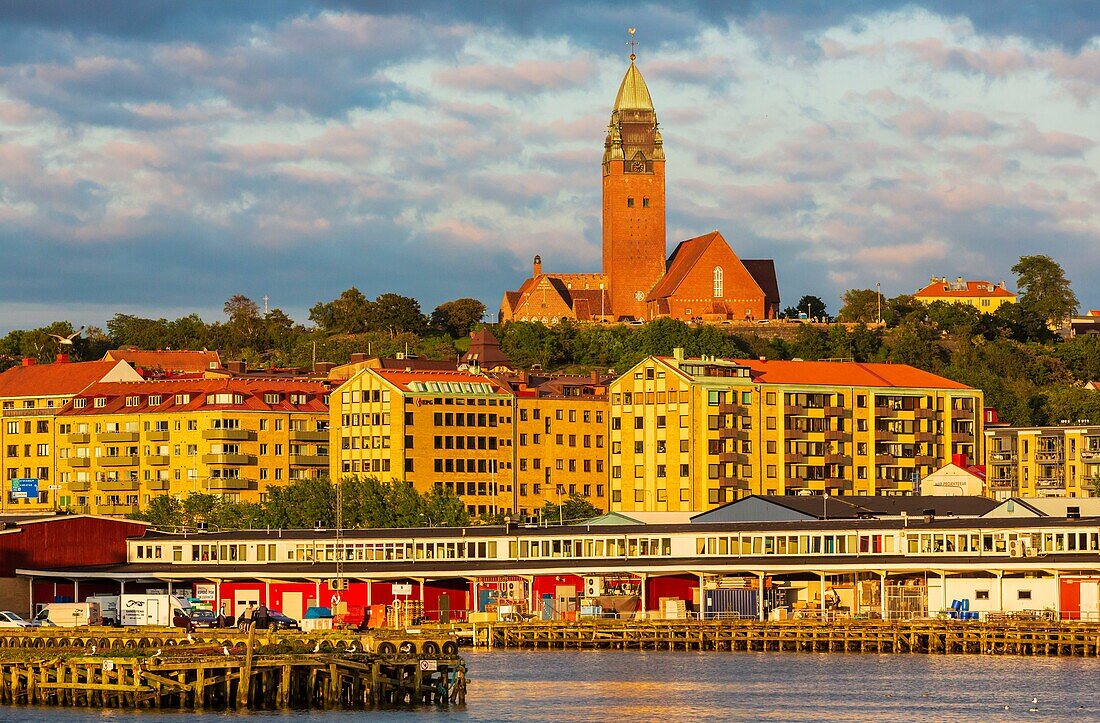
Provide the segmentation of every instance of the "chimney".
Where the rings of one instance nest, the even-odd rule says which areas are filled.
[[[533,277],[541,276],[542,270],[542,264],[540,255],[535,255],[533,261]]]
[[[590,380],[594,385],[599,384],[600,380],[600,375],[598,371],[594,370],[590,372]]]
[[[24,357],[22,360],[22,366],[26,367],[29,366],[33,366],[37,364],[37,360],[32,357]]]
[[[928,524],[934,521],[936,513],[935,509],[928,508],[923,510],[923,518],[925,523]]]
[[[225,362],[225,367],[229,372],[238,374],[245,373],[247,369],[246,363],[242,360],[234,360]]]
[[[352,353],[349,358],[349,363],[361,363],[365,362],[369,358],[367,354],[359,352],[360,353]]]
[[[56,355],[55,362],[58,363],[70,363],[70,358],[68,354],[60,353]]]
[[[968,455],[964,453],[956,453],[958,454],[953,454],[951,459],[952,463],[960,467],[965,469],[968,465]]]
[[[529,379],[529,373],[525,370],[523,370],[518,373],[519,380],[522,386],[527,386]]]
[[[684,361],[684,351],[683,347],[675,347],[673,350],[673,356],[674,360],[679,361]]]
[[[335,367],[335,363],[321,361],[314,363],[313,368],[314,373],[321,374],[327,374]]]

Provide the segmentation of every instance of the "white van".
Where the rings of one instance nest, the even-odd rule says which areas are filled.
[[[102,624],[101,610],[99,604],[95,602],[83,602],[81,603],[52,603],[45,606],[34,618],[34,622],[44,626],[72,627],[85,626],[97,626]]]
[[[88,602],[95,602],[99,604],[101,612],[102,625],[120,625],[119,610],[120,595],[97,595],[95,596],[90,596],[85,600]]]
[[[188,602],[174,595],[160,594],[125,594],[120,596],[118,606],[121,626],[135,626],[190,627],[190,608]]]

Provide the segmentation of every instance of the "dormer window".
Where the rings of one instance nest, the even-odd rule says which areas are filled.
[[[161,395],[151,395],[148,399],[148,404],[151,406],[159,406],[163,400]]]
[[[140,406],[140,402],[141,400],[140,396],[135,395],[133,396],[127,396],[125,403],[125,407],[135,407]]]
[[[268,404],[277,404],[281,403],[282,399],[282,395],[277,393],[264,393],[264,402]]]
[[[107,399],[104,397],[96,397],[93,401],[93,408],[102,408],[106,406]]]
[[[309,396],[305,394],[291,394],[289,398],[291,404],[296,405],[303,405],[308,403]]]
[[[87,404],[87,398],[79,398],[74,400],[74,408],[85,408]]]

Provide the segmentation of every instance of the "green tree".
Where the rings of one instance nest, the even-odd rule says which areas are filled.
[[[803,295],[794,307],[788,307],[783,311],[783,315],[788,318],[799,318],[800,313],[805,313],[808,318],[814,318],[823,319],[827,318],[827,308],[825,302],[819,297],[811,295]]]
[[[388,332],[392,336],[405,332],[421,335],[426,330],[427,320],[421,312],[419,303],[416,299],[392,293],[387,293],[379,296],[370,304],[367,321],[368,329]]]
[[[845,322],[853,322],[870,324],[878,321],[880,304],[881,303],[884,314],[886,309],[885,297],[872,289],[850,289],[842,294],[842,306],[838,314],[838,320]]]
[[[309,318],[322,329],[328,333],[355,334],[366,331],[371,304],[361,292],[354,286],[342,292],[338,298],[331,302],[319,302],[311,308]]]
[[[1020,306],[1035,313],[1051,325],[1058,325],[1075,313],[1079,303],[1061,266],[1048,255],[1031,255],[1022,257],[1012,268],[1012,272],[1018,276],[1017,288],[1022,292],[1019,299]]]
[[[456,338],[468,336],[474,326],[482,321],[486,312],[486,307],[482,302],[476,299],[466,297],[440,304],[431,314],[431,326]]]
[[[569,495],[560,505],[548,500],[540,510],[541,520],[548,524],[576,524],[601,515],[602,511],[591,503],[584,497],[575,493]]]

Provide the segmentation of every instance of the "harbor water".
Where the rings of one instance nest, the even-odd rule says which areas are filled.
[[[27,721],[33,723],[106,723],[125,720],[214,723],[242,717],[265,722],[323,719],[327,723],[369,719],[396,723],[400,721],[611,721],[619,723],[731,720],[814,721],[902,720],[907,721],[1016,721],[1100,719],[1100,699],[1095,694],[1095,683],[1100,673],[1100,659],[973,656],[743,653],[512,651],[464,652],[471,678],[468,704],[465,708],[295,713],[209,713],[0,707],[0,721]]]

